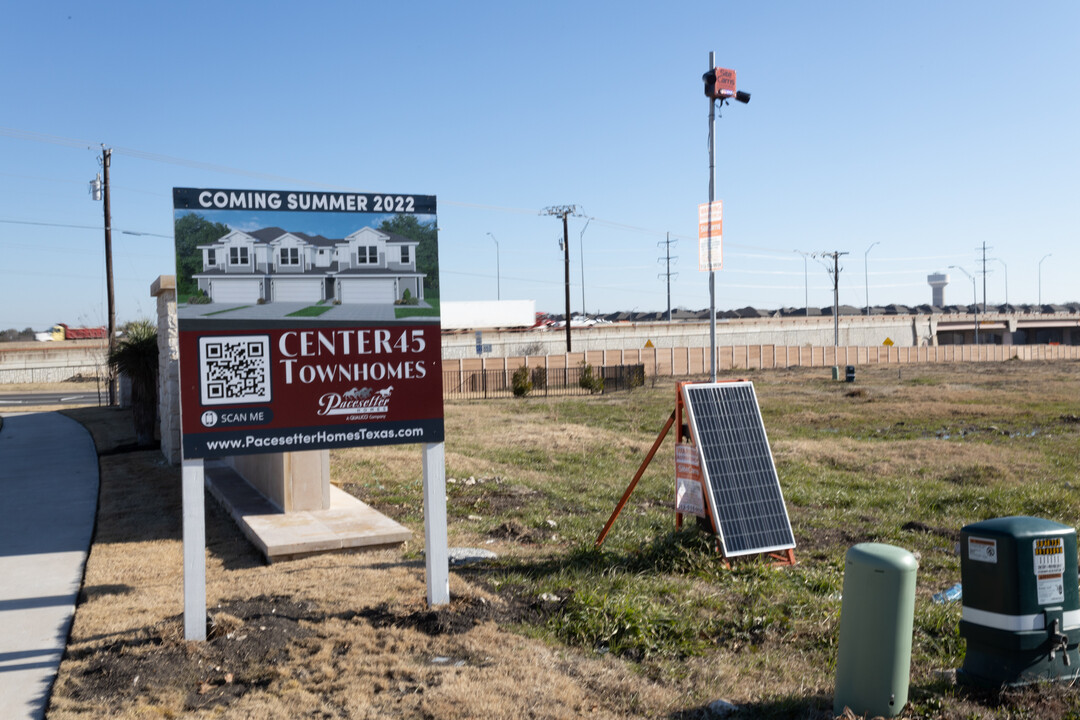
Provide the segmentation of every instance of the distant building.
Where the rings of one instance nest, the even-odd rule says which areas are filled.
[[[949,278],[948,274],[936,273],[928,276],[927,280],[932,289],[932,300],[931,305],[940,308],[945,306],[944,297],[944,290],[949,282]]]

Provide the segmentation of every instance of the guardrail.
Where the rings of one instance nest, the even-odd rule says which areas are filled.
[[[515,397],[514,373],[524,370],[531,386],[526,395],[532,397],[567,396],[586,395],[628,390],[645,385],[645,368],[643,364],[609,366],[582,366],[566,368],[529,367],[512,370],[508,368],[444,371],[443,376],[443,396],[449,399],[485,399]]]

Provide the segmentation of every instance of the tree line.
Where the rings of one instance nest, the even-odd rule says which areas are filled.
[[[21,331],[13,328],[0,331],[0,342],[12,342],[35,341],[35,331],[28,327]]]

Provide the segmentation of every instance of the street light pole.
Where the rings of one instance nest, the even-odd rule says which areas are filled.
[[[716,340],[715,274],[711,249],[712,245],[710,237],[709,242],[709,280],[708,284],[710,304],[710,380],[713,384],[717,381]],[[709,117],[708,140],[709,162],[708,201],[711,208],[715,198],[715,98],[709,97]],[[710,51],[708,59],[710,72],[715,68],[714,52]]]
[[[972,281],[973,289],[974,317],[975,317],[974,326],[974,334],[975,344],[979,346],[979,328],[978,313],[977,290],[976,280],[974,276],[963,268],[955,265],[951,265],[950,268],[959,270],[965,274]]]
[[[864,286],[866,302],[866,312],[867,316],[871,315],[868,297],[868,268],[867,264],[869,251],[881,241],[876,241],[868,247],[864,254]]]
[[[808,289],[808,280],[807,259],[810,253],[796,250],[793,251],[803,256],[804,262],[804,316],[809,316]]]
[[[1008,287],[1007,270],[1007,266],[1004,261],[999,258],[993,258],[998,262],[1002,264],[1004,272],[1004,282],[1005,298],[1006,312],[1009,312],[1010,309],[1008,301]]]
[[[579,250],[582,298],[582,314],[587,315],[585,300],[585,283],[584,270],[583,247],[583,235],[588,226],[591,221],[591,218],[587,218],[586,222],[579,235]]]
[[[1041,272],[1042,262],[1046,259],[1052,255],[1052,253],[1046,255],[1041,258],[1038,264],[1038,300],[1040,307],[1039,312],[1042,312],[1041,277]]]
[[[712,382],[716,383],[716,318],[715,295],[715,270],[713,254],[713,205],[715,199],[715,111],[717,102],[724,104],[729,98],[745,104],[750,101],[750,93],[735,89],[735,70],[716,68],[714,53],[709,51],[709,68],[702,78],[705,84],[704,91],[709,103],[708,147],[709,151],[709,198],[707,222],[708,237],[702,238],[699,218],[699,243],[703,239],[707,239],[707,258],[709,270],[710,322],[710,376]]]
[[[496,250],[497,272],[497,299],[501,301],[501,286],[499,262],[499,244],[494,235],[490,231],[486,234],[495,242]]]

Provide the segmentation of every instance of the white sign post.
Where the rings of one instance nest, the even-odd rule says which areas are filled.
[[[449,565],[445,475],[445,443],[424,444],[423,455],[423,482],[427,595],[428,604],[433,607],[448,604],[450,599],[448,569]]]
[[[204,485],[205,481],[204,463],[202,459],[183,459],[182,464],[183,543],[184,589],[184,638],[189,641],[206,641],[206,586]]]
[[[722,269],[722,236],[723,214],[722,201],[699,204],[699,271],[713,271]]]

